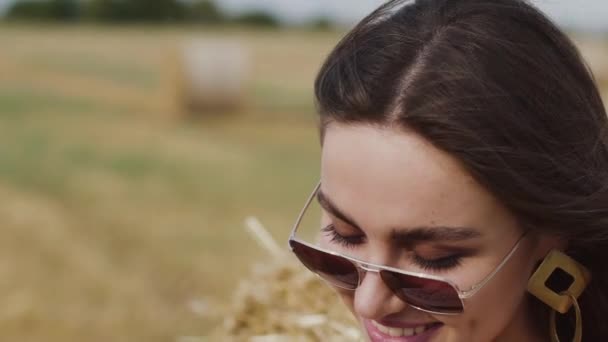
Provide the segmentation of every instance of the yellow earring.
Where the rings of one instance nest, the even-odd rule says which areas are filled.
[[[562,252],[555,250],[551,250],[529,280],[527,289],[533,295],[553,309],[551,313],[550,322],[550,331],[553,342],[559,342],[559,338],[556,330],[555,315],[556,311],[562,314],[567,313],[573,305],[574,306],[576,317],[575,331],[573,342],[582,342],[582,317],[580,308],[577,299],[582,293],[590,281],[591,277],[590,272],[582,265]]]

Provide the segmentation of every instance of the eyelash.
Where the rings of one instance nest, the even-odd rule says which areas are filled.
[[[419,266],[425,270],[429,270],[438,271],[446,270],[458,267],[461,263],[462,256],[456,255],[452,255],[431,260],[424,259],[417,255],[414,255],[414,260]]]
[[[462,256],[457,254],[430,260],[426,259],[414,254],[413,258],[414,262],[420,266],[423,270],[439,271],[451,269],[460,266],[462,260]],[[333,225],[329,225],[321,230],[326,233],[331,237],[330,241],[347,248],[355,248],[364,242],[364,237],[360,236],[346,237],[338,234]]]
[[[338,244],[344,247],[349,248],[354,248],[363,243],[364,237],[360,236],[345,237],[337,233],[335,229],[333,224],[331,224],[321,230],[326,233],[331,237],[330,241]]]

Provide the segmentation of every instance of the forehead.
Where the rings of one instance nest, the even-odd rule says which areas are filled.
[[[481,186],[472,177],[455,158],[435,147],[416,133],[394,128],[384,128],[368,125],[349,125],[332,123],[326,129],[322,152],[321,174],[322,190],[332,201],[361,224],[370,227],[441,225],[483,226],[501,216],[506,216],[505,209]]]

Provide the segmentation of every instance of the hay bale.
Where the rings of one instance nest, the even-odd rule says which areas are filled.
[[[242,280],[234,295],[229,309],[225,312],[223,325],[217,328],[210,337],[213,340],[247,341],[252,342],[293,341],[311,342],[318,341],[356,341],[362,339],[357,323],[333,290],[291,258],[283,258],[270,262],[261,262],[254,267],[250,276]]]
[[[170,102],[175,112],[182,116],[194,116],[225,112],[236,110],[243,105],[245,96],[245,81],[247,77],[249,68],[249,57],[247,51],[243,45],[235,41],[221,40],[198,40],[182,44],[173,50],[168,58],[169,86]]]
[[[268,240],[270,235],[265,232],[260,223],[248,219],[249,230],[260,244],[272,254],[270,260],[262,260],[252,268],[251,274],[242,280],[234,294],[232,302],[224,314],[224,323],[209,336],[210,340],[260,342],[274,342],[355,341],[363,339],[355,321],[335,292],[316,276],[307,270],[289,253],[283,250],[276,250],[274,242]]]

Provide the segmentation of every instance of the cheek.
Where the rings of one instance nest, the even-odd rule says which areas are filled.
[[[445,335],[440,341],[458,342],[475,341],[490,341],[495,339],[512,327],[511,325],[517,318],[525,315],[526,286],[528,278],[527,274],[529,266],[527,261],[523,259],[516,259],[503,269],[484,287],[470,299],[465,299],[465,311],[462,315],[453,317],[445,316],[437,316],[437,318],[445,323]]]

